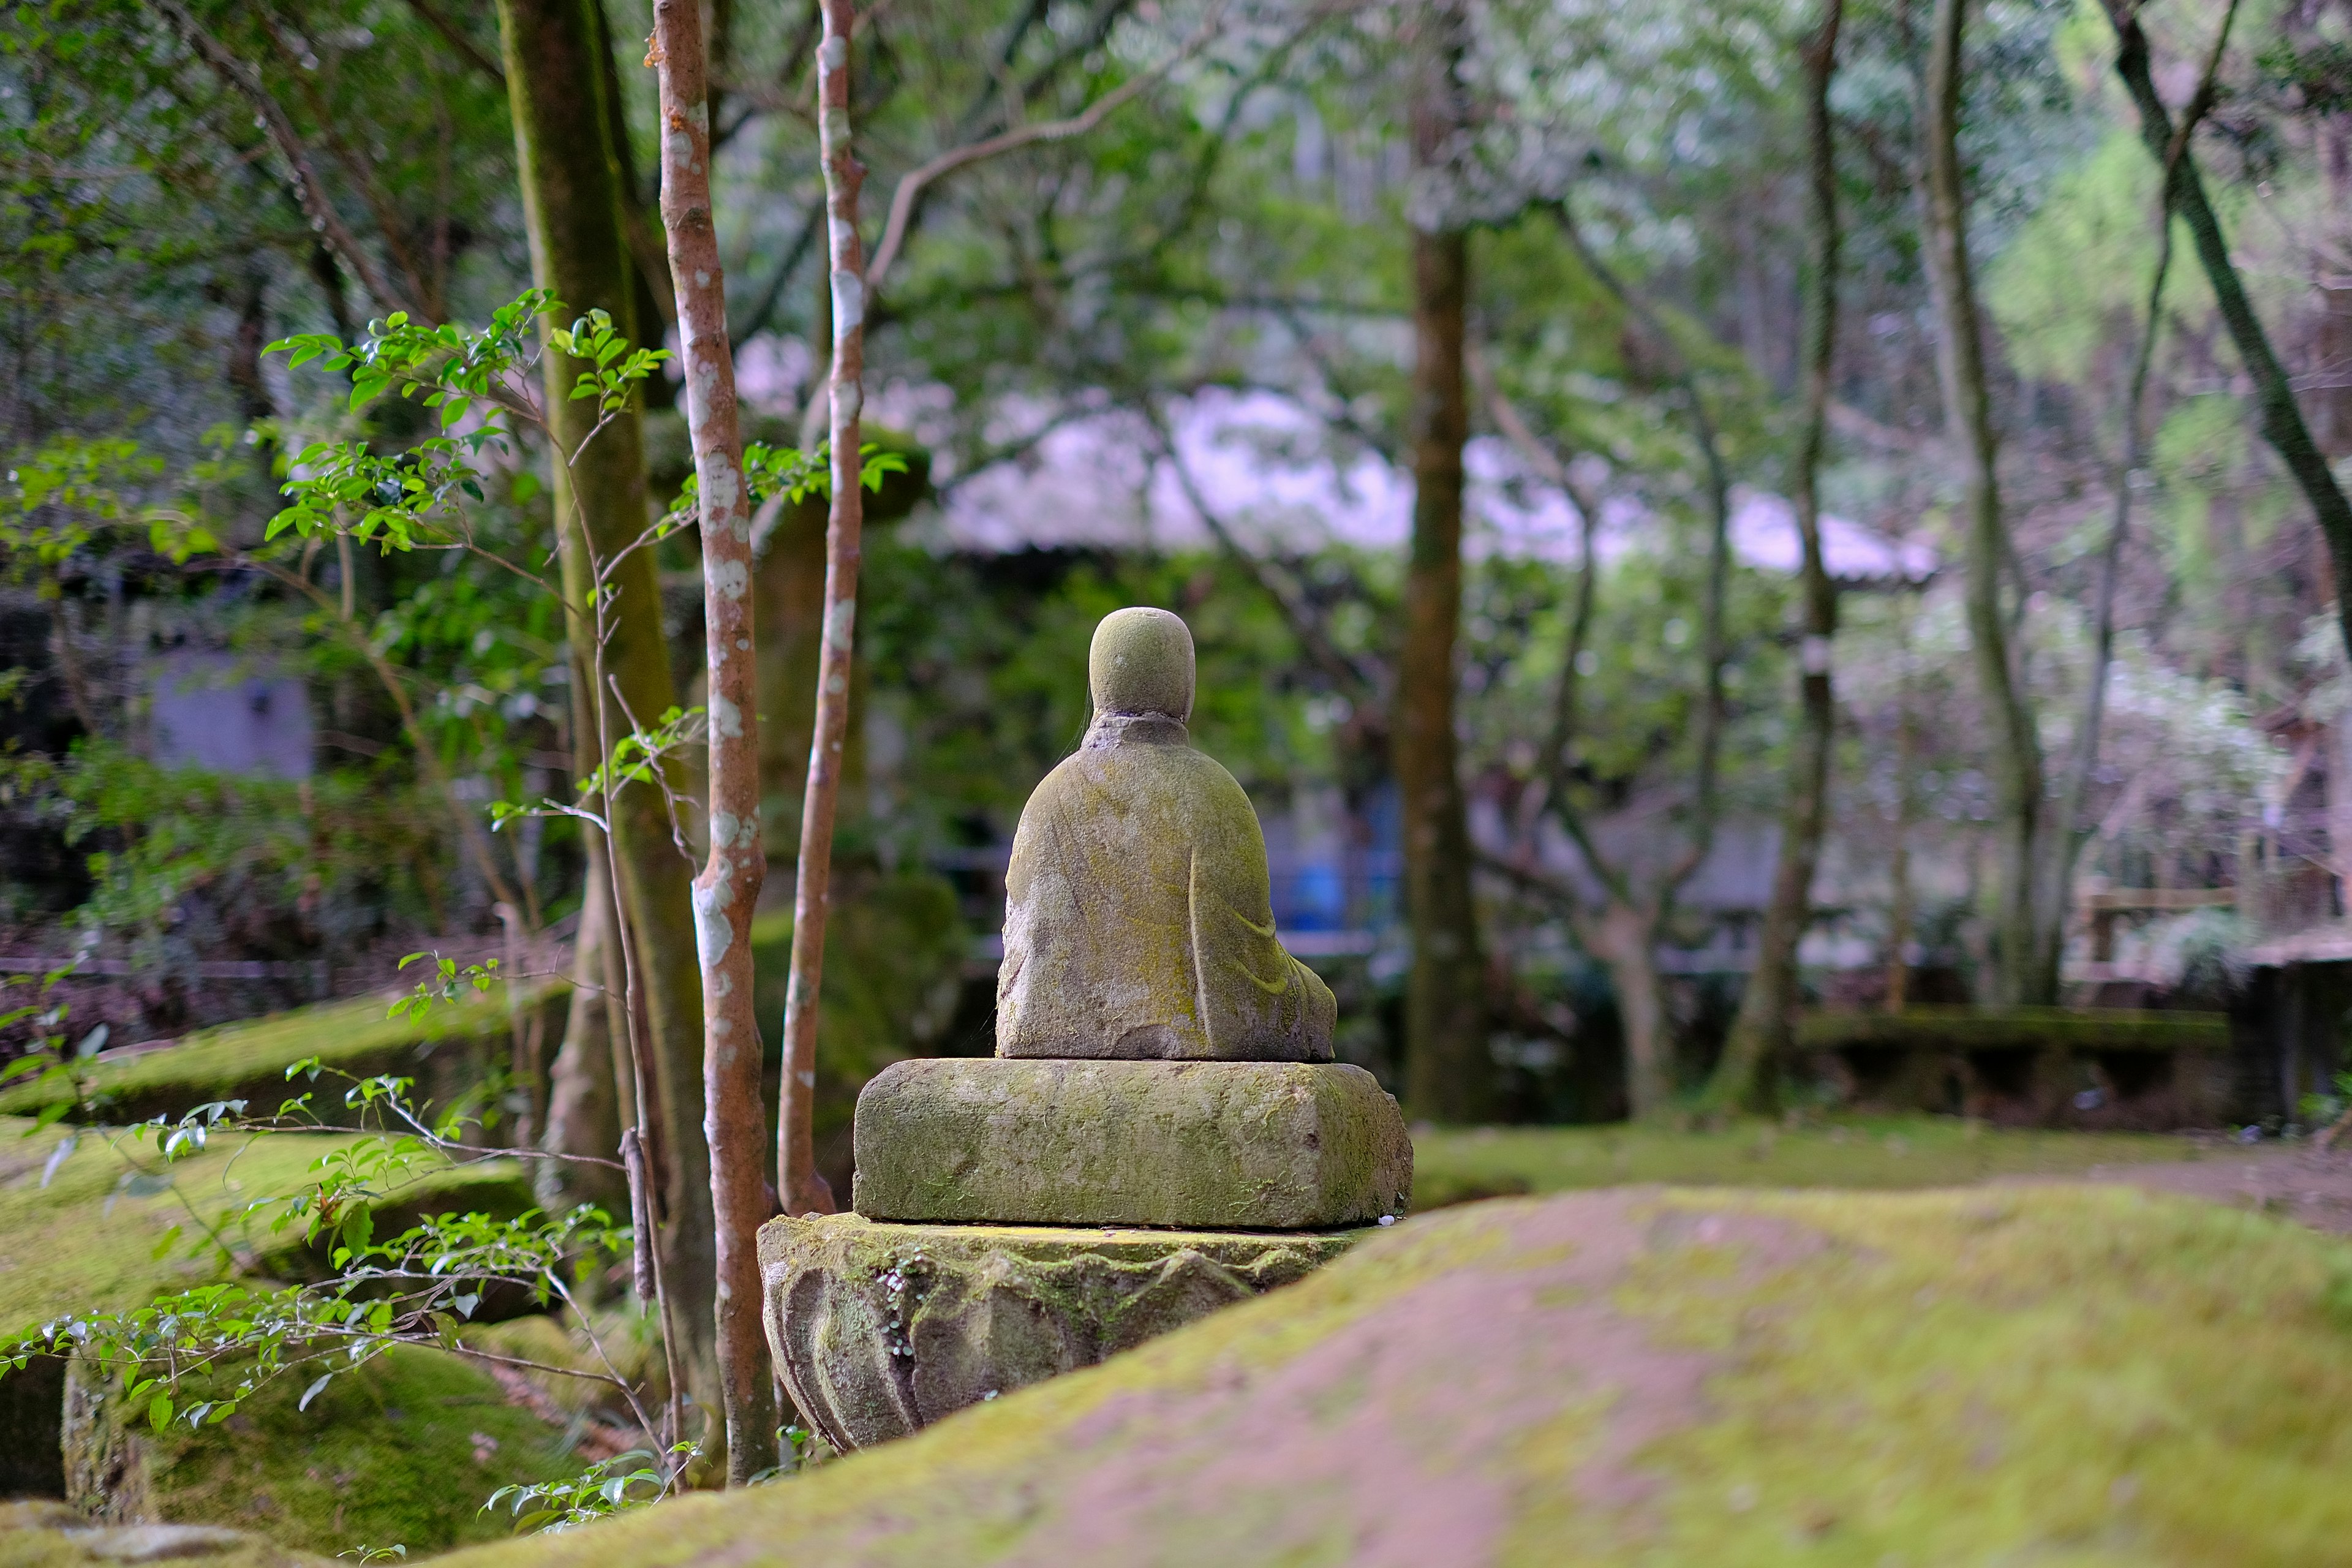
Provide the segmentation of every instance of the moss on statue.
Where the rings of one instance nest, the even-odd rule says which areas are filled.
[[[1191,746],[1185,725],[1193,703],[1193,646],[1183,621],[1164,610],[1129,607],[1103,618],[1092,640],[1088,675],[1096,715],[1079,749],[1042,780],[1024,807],[1011,852],[997,1011],[997,1054],[1021,1058],[1329,1061],[1336,1003],[1322,980],[1283,949],[1276,936],[1263,833],[1248,797],[1226,769]]]
[[[898,1220],[1066,1225],[1126,1225],[1242,1229],[1325,1229],[1368,1223],[1402,1211],[1412,1186],[1412,1146],[1394,1102],[1361,1068],[1326,1063],[933,1058],[896,1064],[866,1088],[858,1106],[856,1208],[870,1217]]]
[[[1253,1295],[1294,1282],[1353,1246],[1366,1232],[1267,1233],[961,1225],[877,1224],[855,1215],[776,1219],[761,1229],[761,1248],[768,1332],[779,1369],[799,1411],[841,1451],[900,1437],[960,1409],[1100,1361]]]

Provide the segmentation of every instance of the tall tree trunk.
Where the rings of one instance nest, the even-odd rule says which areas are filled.
[[[824,31],[818,52],[819,131],[827,206],[833,347],[830,388],[831,493],[815,718],[803,800],[784,1028],[784,1058],[778,1129],[779,1189],[788,1213],[832,1213],[835,1195],[815,1168],[813,1116],[824,949],[829,907],[833,833],[852,693],[851,677],[863,516],[861,473],[864,261],[858,228],[858,194],[865,170],[855,160],[849,116],[850,47],[856,27],[852,0],[823,0]]]
[[[765,870],[760,795],[750,506],[743,476],[737,397],[710,187],[707,66],[699,0],[656,0],[650,61],[657,71],[661,125],[661,203],[681,346],[688,425],[697,471],[707,639],[709,769],[708,858],[691,889],[704,1001],[704,1131],[708,1141],[715,1237],[715,1310],[730,1485],[739,1487],[776,1462],[775,1381],[767,1354],[757,1248],[757,1230],[774,1212],[766,1184],[761,1039],[754,1002],[751,924]]]
[[[1800,666],[1800,727],[1792,748],[1779,859],[1759,938],[1757,962],[1706,1096],[1717,1109],[1755,1108],[1770,1086],[1767,1068],[1790,1043],[1790,1015],[1798,998],[1797,950],[1811,914],[1810,895],[1825,826],[1830,762],[1836,722],[1831,658],[1838,615],[1837,591],[1822,556],[1817,482],[1825,437],[1834,347],[1840,239],[1830,93],[1843,0],[1822,0],[1820,26],[1805,46],[1811,277],[1806,304],[1801,363],[1805,417],[1793,477],[1792,498],[1802,544],[1803,633]]]
[[[1405,1009],[1406,1100],[1418,1114],[1443,1121],[1475,1121],[1491,1115],[1495,1073],[1487,1055],[1483,964],[1471,883],[1472,860],[1454,727],[1455,647],[1460,613],[1463,448],[1468,434],[1465,362],[1468,237],[1451,216],[1440,216],[1412,235],[1415,356],[1410,436],[1416,489],[1391,748],[1402,807],[1406,913],[1413,944]],[[1467,17],[1459,0],[1445,0],[1424,12],[1412,134],[1416,172],[1432,185],[1447,179],[1463,116],[1459,76]]]
[[[1923,250],[1938,322],[1937,367],[1950,438],[1963,458],[1963,499],[1968,541],[1967,616],[1981,700],[1991,732],[1991,771],[1999,813],[1993,999],[2003,1005],[2050,1005],[2057,999],[2055,945],[2042,942],[2035,917],[2035,858],[2042,847],[2049,814],[2043,801],[2043,757],[2033,717],[2011,662],[2010,624],[2000,609],[2000,580],[2011,552],[1998,485],[1987,375],[1967,237],[1967,206],[1958,145],[1966,0],[1936,0],[1924,106]]]
[[[1898,668],[1895,693],[1897,731],[1895,761],[1895,804],[1890,870],[1891,898],[1885,1006],[1888,1013],[1900,1013],[1908,1005],[1911,975],[1909,956],[1915,923],[1915,896],[1910,867],[1910,851],[1916,810],[1916,772],[1918,735],[1913,703],[1909,605],[1895,605]]]
[[[715,1410],[719,1394],[712,1326],[715,1286],[708,1164],[700,1124],[702,1098],[700,992],[691,931],[690,866],[676,852],[664,795],[647,782],[621,789],[611,807],[626,973],[643,998],[644,1051],[633,1066],[643,1083],[636,1131],[651,1156],[666,1342],[678,1370],[672,1395]],[[635,546],[650,525],[639,420],[625,413],[588,440],[597,417],[594,402],[569,396],[583,365],[551,349],[545,360],[551,428],[573,461],[553,465],[562,574],[576,655],[575,721],[588,733],[616,739],[630,728],[629,713],[649,721],[675,700],[653,555]],[[535,279],[575,309],[604,308],[625,331],[635,328],[607,126],[594,46],[596,26],[585,0],[500,0],[501,30]],[[610,595],[601,647],[580,609],[601,570]]]
[[[2294,389],[2244,289],[2185,137],[2180,139],[2153,81],[2148,41],[2137,18],[2137,8],[2107,0],[2107,11],[2119,40],[2116,68],[2140,115],[2144,141],[2166,173],[2166,205],[2187,224],[2230,336],[2254,385],[2263,434],[2305,496],[2327,545],[2337,591],[2337,614],[2348,652],[2352,650],[2352,506],[2309,430]]]

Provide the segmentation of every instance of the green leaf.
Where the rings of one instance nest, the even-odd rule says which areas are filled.
[[[158,1394],[150,1403],[148,1412],[151,1426],[157,1433],[163,1432],[171,1421],[174,1407],[172,1398],[166,1394]]]
[[[306,1411],[314,1399],[326,1388],[333,1374],[330,1373],[321,1375],[310,1384],[301,1396],[298,1404],[298,1410]]]

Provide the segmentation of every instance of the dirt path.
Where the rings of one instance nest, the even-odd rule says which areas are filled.
[[[1585,1406],[1594,1416],[1571,1482],[1575,1494],[1607,1515],[1639,1517],[1656,1483],[1638,1461],[1653,1440],[1705,1417],[1705,1385],[1722,1358],[1693,1348],[1660,1344],[1611,1300],[1635,1268],[1694,1246],[1727,1249],[1742,1275],[1769,1273],[1818,1249],[1818,1237],[1767,1217],[1655,1210],[1654,1189],[1622,1189],[1552,1199],[1512,1213],[1495,1268],[1465,1267],[1404,1292],[1333,1337],[1262,1375],[1235,1374],[1206,1389],[1131,1394],[1109,1400],[1069,1434],[1070,1452],[1097,1457],[1062,1477],[1053,1508],[1006,1562],[1030,1568],[1087,1563],[1215,1561],[1229,1552],[1250,1562],[1344,1561],[1353,1568],[1412,1568],[1493,1560],[1516,1512],[1507,1456],[1567,1407]],[[1224,1500],[1214,1521],[1201,1518],[1201,1496]],[[1348,1521],[1344,1542],[1331,1538],[1334,1520]],[[1475,1322],[1475,1354],[1460,1337]]]
[[[2242,1146],[2217,1140],[2192,1161],[2092,1167],[2080,1180],[2130,1184],[2152,1190],[2200,1198],[2289,1218],[2317,1230],[2352,1235],[2352,1150],[2319,1151],[2306,1142]]]

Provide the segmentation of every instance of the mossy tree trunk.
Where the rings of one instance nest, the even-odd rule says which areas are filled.
[[[575,939],[574,980],[562,1042],[549,1073],[548,1123],[541,1146],[551,1153],[615,1158],[623,1128],[634,1122],[634,1103],[625,1093],[629,1079],[626,1018],[617,1010],[625,1005],[625,984],[621,978],[605,846],[593,826],[583,825],[587,844],[581,916]],[[584,1202],[594,1202],[614,1215],[627,1213],[628,1195],[620,1173],[605,1166],[547,1160],[534,1173],[535,1193],[541,1205],[555,1213]]]
[[[1495,1073],[1487,1054],[1483,963],[1472,889],[1472,853],[1459,775],[1454,717],[1455,651],[1460,614],[1463,448],[1468,434],[1465,352],[1469,267],[1468,236],[1453,217],[1438,215],[1417,220],[1412,246],[1414,342],[1410,433],[1415,491],[1391,745],[1402,805],[1406,913],[1413,948],[1405,1005],[1406,1099],[1417,1114],[1444,1121],[1475,1121],[1491,1114]],[[1412,142],[1416,172],[1432,187],[1444,178],[1463,118],[1459,71],[1465,45],[1466,12],[1457,0],[1446,0],[1423,13]]]
[[[1770,1064],[1790,1044],[1790,1015],[1798,998],[1797,950],[1811,915],[1811,890],[1825,827],[1830,763],[1836,723],[1831,654],[1838,616],[1837,591],[1822,553],[1817,483],[1824,444],[1834,350],[1839,234],[1833,137],[1829,100],[1843,0],[1822,0],[1820,25],[1805,45],[1811,270],[1801,349],[1804,418],[1790,488],[1802,548],[1801,576],[1803,618],[1800,678],[1800,724],[1791,752],[1779,858],[1760,933],[1757,963],[1707,1092],[1707,1103],[1717,1109],[1759,1108],[1770,1090]]]
[[[702,1131],[701,999],[691,920],[690,865],[676,849],[664,795],[648,783],[620,790],[610,810],[625,968],[644,1020],[643,1049],[632,1065],[640,1084],[638,1133],[653,1155],[665,1330],[681,1385],[673,1394],[716,1410],[719,1394],[713,1335],[715,1280],[708,1159]],[[593,402],[569,397],[582,366],[551,350],[545,358],[551,426],[573,460],[553,465],[562,576],[575,652],[574,720],[586,732],[614,739],[628,731],[631,712],[648,722],[675,701],[653,555],[636,545],[650,523],[639,421],[625,413],[586,441],[596,418]],[[500,24],[535,279],[579,311],[600,307],[634,334],[633,284],[621,231],[620,203],[597,48],[598,25],[588,0],[500,0]],[[602,647],[582,606],[601,568],[611,597]]]
[[[2308,427],[2294,388],[2248,297],[2186,139],[2180,136],[2154,83],[2148,41],[2137,19],[2137,5],[2105,0],[2119,44],[2116,67],[2140,117],[2143,140],[2164,170],[2166,208],[2185,222],[2234,346],[2253,384],[2263,433],[2309,503],[2327,546],[2336,585],[2337,615],[2347,649],[2352,651],[2352,505]],[[2210,65],[2200,97],[2210,100],[2212,71]],[[2188,116],[2192,121],[2203,112],[2201,104]]]
[[[1968,242],[1964,172],[1958,143],[1967,0],[1937,0],[1923,101],[1922,216],[1924,260],[1937,318],[1937,361],[1948,429],[1962,461],[1962,510],[1967,548],[1966,613],[1982,706],[1991,734],[1990,766],[1997,805],[1993,1002],[2002,1005],[2051,1005],[2056,1000],[2058,972],[2056,934],[2043,931],[2034,893],[2037,858],[2045,851],[2053,817],[2044,800],[2044,761],[2035,721],[2011,653],[2013,626],[2002,605],[2001,582],[2013,554],[2000,498],[1983,343]]]

